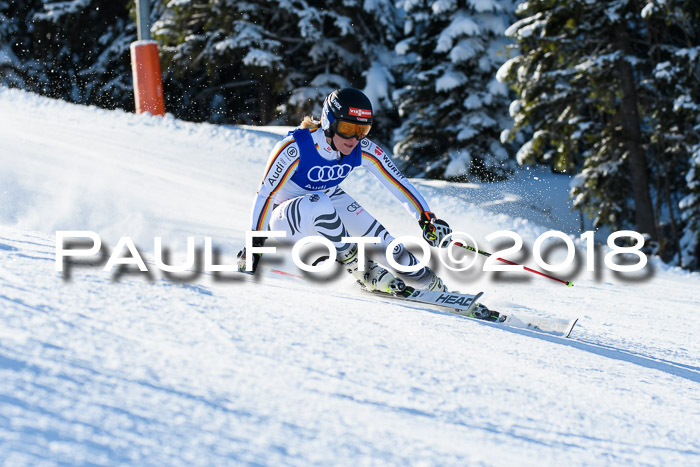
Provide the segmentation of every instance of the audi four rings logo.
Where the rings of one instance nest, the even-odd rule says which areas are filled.
[[[342,164],[344,165],[330,166],[315,166],[310,169],[307,174],[308,179],[313,182],[327,182],[344,178],[348,176],[353,167],[348,164]]]

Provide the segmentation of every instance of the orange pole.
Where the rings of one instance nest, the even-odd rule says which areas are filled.
[[[165,112],[161,70],[157,42],[153,41],[137,41],[132,43],[130,48],[131,53],[136,113],[141,113],[148,112],[154,115],[164,116]]]

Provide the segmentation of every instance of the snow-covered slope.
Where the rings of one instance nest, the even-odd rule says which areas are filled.
[[[73,267],[68,281],[55,268],[55,230],[92,230],[111,248],[123,236],[132,237],[153,267],[153,237],[158,236],[181,258],[187,236],[211,237],[230,265],[248,226],[249,208],[268,153],[277,139],[276,130],[234,129],[75,106],[0,88],[0,464],[9,465],[229,465],[390,464],[467,465],[700,465],[700,277],[650,262],[643,277],[619,277],[604,268],[600,257],[594,273],[587,272],[583,261],[577,269],[558,274],[575,281],[573,289],[536,276],[480,273],[481,260],[471,272],[447,274],[449,285],[467,292],[485,291],[484,303],[505,311],[580,319],[569,340],[529,331],[501,328],[454,315],[359,294],[342,271],[321,281],[270,273],[258,281],[232,274],[217,280],[210,274],[178,280],[129,272],[117,277],[97,267]],[[487,251],[486,234],[500,230],[515,230],[529,246],[550,227],[574,234],[578,220],[564,209],[566,179],[526,172],[513,182],[485,187],[417,181],[435,211],[458,230],[471,233]],[[416,223],[396,201],[371,194],[379,185],[367,175],[357,174],[345,187],[396,235],[419,235]],[[297,273],[284,250],[266,266]],[[518,259],[534,266],[530,255]]]

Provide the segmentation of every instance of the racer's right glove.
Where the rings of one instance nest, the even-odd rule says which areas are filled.
[[[445,237],[452,233],[452,230],[446,222],[437,218],[433,212],[426,211],[421,214],[419,222],[423,232],[423,237],[429,245],[434,247],[439,246]],[[443,247],[447,247],[446,243]]]
[[[246,269],[246,264],[247,254],[245,246],[239,251],[237,255],[238,263],[238,271],[250,274],[254,274],[256,271],[259,263],[263,253],[253,253],[252,264],[252,268],[250,271]],[[256,237],[252,239],[252,245],[255,247],[261,247],[264,245],[266,238],[262,237]]]

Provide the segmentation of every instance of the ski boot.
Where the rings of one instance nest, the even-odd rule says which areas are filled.
[[[397,277],[374,261],[367,259],[364,272],[359,270],[359,262],[357,254],[357,248],[353,247],[350,251],[338,254],[338,260],[357,281],[362,287],[370,291],[378,291],[393,294],[397,294],[404,290],[406,286],[403,280]]]
[[[471,311],[470,316],[479,319],[489,320],[491,314],[490,310],[484,305],[480,303],[477,303],[474,309]]]
[[[424,272],[418,277],[407,276],[410,282],[418,289],[441,292],[448,292],[448,290],[442,279],[435,274],[430,268],[426,267]]]
[[[433,278],[430,284],[427,288],[428,290],[435,291],[444,292],[448,292],[448,290],[442,279],[439,277],[434,273],[433,274]]]
[[[507,318],[507,316],[502,314],[497,311],[490,310],[484,305],[480,303],[477,303],[476,307],[472,310],[469,316],[479,319],[494,322],[504,322]]]
[[[379,291],[394,294],[396,294],[407,288],[403,280],[394,276],[393,274],[374,261],[368,259],[367,264],[367,268],[363,276],[363,281],[362,285],[369,290],[374,291]],[[357,271],[358,275],[363,273]],[[355,273],[353,276],[357,277]]]

